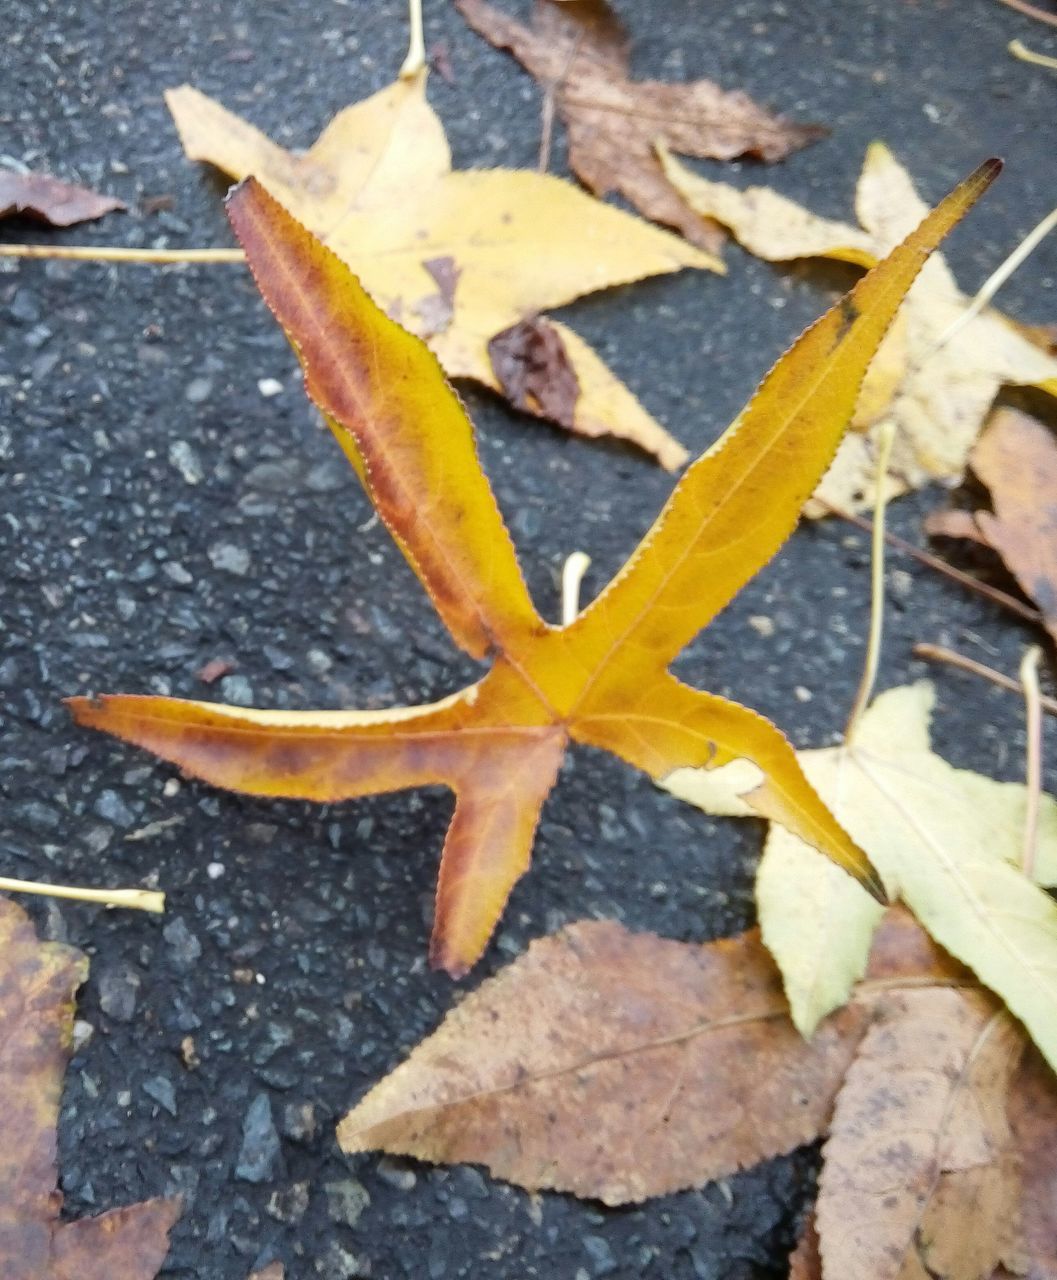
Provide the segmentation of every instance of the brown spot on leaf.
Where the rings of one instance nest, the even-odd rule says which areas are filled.
[[[536,318],[523,321],[490,339],[488,348],[493,370],[504,393],[517,408],[550,418],[569,429],[573,428],[576,403],[579,395],[579,383],[561,336],[546,320]]]

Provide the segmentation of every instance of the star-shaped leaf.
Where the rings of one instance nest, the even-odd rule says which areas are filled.
[[[905,901],[933,937],[999,995],[1024,1024],[1052,1065],[1057,1063],[1057,903],[1019,870],[1027,809],[1026,788],[955,768],[931,750],[928,727],[934,698],[932,686],[925,682],[886,691],[871,704],[847,745],[798,753],[804,772],[876,865],[891,895]],[[807,1036],[826,1013],[844,1003],[865,965],[881,908],[852,889],[800,841],[772,825],[758,873],[757,896],[762,932],[782,971],[795,1022]],[[711,813],[753,816],[733,790],[745,781],[694,770],[673,775],[665,786]],[[1057,884],[1057,801],[1043,795],[1040,806],[1036,876],[1039,884]]]
[[[7,1280],[153,1280],[168,1253],[168,1232],[182,1209],[178,1200],[154,1200],[113,1210],[95,1217],[71,1222],[61,1221],[62,1195],[56,1188],[56,1135],[63,1074],[69,1058],[73,1024],[73,996],[87,975],[87,959],[72,947],[39,941],[25,912],[7,898],[0,898],[0,1088],[5,1102],[0,1120],[0,1274]]]
[[[515,881],[527,869],[538,813],[570,741],[602,747],[660,780],[681,767],[715,768],[739,757],[753,761],[763,776],[745,798],[755,811],[785,825],[879,892],[872,868],[808,785],[784,736],[751,710],[679,683],[667,669],[676,656],[779,548],[838,445],[868,363],[926,256],[989,184],[999,166],[992,162],[970,177],[844,299],[808,330],[770,372],[731,430],[688,470],[643,542],[607,588],[569,626],[551,627],[538,614],[525,588],[510,537],[478,461],[470,422],[427,347],[380,311],[344,264],[251,179],[229,198],[229,212],[262,293],[299,353],[308,393],[326,417],[386,526],[422,582],[456,642],[470,655],[494,660],[483,679],[436,704],[375,712],[252,711],[167,698],[117,696],[70,700],[77,720],[141,744],[215,784],[259,795],[301,797],[327,802],[408,787],[443,784],[456,792],[456,806],[440,869],[432,960],[457,975],[480,956]]]
[[[456,7],[471,26],[497,47],[508,49],[554,97],[556,106],[568,129],[570,166],[590,190],[601,196],[616,190],[645,216],[672,227],[704,249],[715,250],[721,231],[693,209],[665,177],[654,148],[658,139],[682,154],[727,161],[745,155],[774,162],[826,134],[824,129],[787,120],[760,107],[745,92],[723,89],[709,79],[680,84],[654,80],[634,81],[630,75],[628,40],[620,23],[604,0],[536,0],[530,29],[483,0],[456,0]]]
[[[425,338],[450,377],[466,377],[504,391],[488,343],[546,311],[590,292],[689,267],[722,271],[721,263],[683,240],[593,198],[563,179],[532,172],[502,169],[454,171],[442,124],[426,100],[424,73],[392,85],[338,114],[304,155],[287,151],[189,85],[167,92],[167,101],[189,157],[211,163],[238,180],[251,174],[356,273],[373,299],[406,327]],[[563,323],[547,320],[548,333],[563,349],[575,375],[577,393],[565,414],[533,398],[517,405],[591,437],[606,434],[626,439],[654,453],[668,470],[682,466],[687,452],[645,410],[588,345]],[[448,276],[448,286],[438,284],[438,270]]]
[[[889,472],[889,496],[937,479],[956,480],[962,476],[973,444],[1000,389],[1005,385],[1035,386],[1057,398],[1057,359],[1032,342],[998,310],[987,308],[939,345],[969,303],[941,255],[933,255],[908,295],[906,306],[882,347],[866,380],[850,434],[843,441],[834,464],[819,489],[819,496],[845,508],[864,509],[873,503],[875,431],[888,419],[898,427]],[[820,257],[870,267],[917,224],[926,209],[905,170],[882,143],[870,146],[857,190],[856,210],[863,229],[819,217],[770,189],[757,187],[743,191],[701,178],[670,156],[662,156],[669,177],[695,209],[725,224],[748,251],[771,262]],[[815,506],[808,514],[823,514],[825,508]]]

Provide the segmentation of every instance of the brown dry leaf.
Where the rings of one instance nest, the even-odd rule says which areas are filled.
[[[948,512],[928,521],[929,532],[948,536],[971,537],[993,548],[1001,557],[1023,591],[1037,604],[1051,637],[1057,642],[1057,439],[1046,425],[1024,412],[1003,407],[994,414],[986,430],[973,449],[970,460],[974,472],[991,493],[994,512]]]
[[[0,898],[0,1087],[4,1105],[0,1117],[0,1275],[6,1280],[153,1280],[168,1253],[168,1233],[180,1212],[180,1201],[155,1199],[70,1223],[61,1221],[62,1195],[56,1188],[56,1133],[63,1074],[71,1052],[74,994],[87,975],[87,959],[75,949],[55,943],[39,943],[26,912],[8,899]]]
[[[1057,1078],[1038,1052],[1029,1049],[1014,1078],[1009,1104],[1009,1118],[1020,1159],[1023,1188],[1020,1267],[1025,1280],[1053,1280],[1057,1275]]]
[[[97,219],[109,212],[128,208],[121,200],[99,194],[82,187],[66,183],[47,175],[31,173],[19,173],[0,168],[0,218],[12,215],[29,216],[55,227],[67,227],[78,223]]]
[[[892,992],[883,1004],[878,1022],[866,1034],[837,1099],[824,1157],[816,1216],[824,1276],[893,1280],[987,1280],[999,1263],[1016,1265],[1020,1203],[1018,1160],[1005,1108],[1010,1081],[1026,1041],[1014,1021],[982,993],[938,988]]]
[[[875,444],[877,429],[888,419],[898,427],[889,472],[889,497],[937,479],[953,481],[962,477],[973,444],[1003,385],[1034,386],[1057,398],[1057,358],[1043,350],[997,309],[986,308],[937,350],[938,343],[969,304],[941,254],[934,254],[907,297],[900,323],[893,327],[866,378],[853,423],[857,433],[846,436],[833,465],[817,491],[819,497],[846,508],[863,511],[873,505],[875,493]],[[883,144],[869,147],[856,195],[856,211],[864,229],[820,218],[770,189],[757,187],[742,191],[701,178],[670,156],[661,156],[668,176],[698,212],[723,222],[749,252],[773,262],[822,257],[868,267],[916,222],[925,207],[905,170]],[[807,515],[826,514],[821,504],[808,504]]]
[[[616,1205],[697,1185],[791,1149],[821,1134],[865,1019],[865,1010],[853,1006],[825,1023],[808,1044],[790,1023],[778,972],[755,932],[701,947],[630,932],[615,922],[582,922],[532,944],[527,953],[456,1006],[436,1031],[342,1121],[337,1134],[345,1152],[381,1149],[434,1162],[472,1162],[486,1164],[496,1176],[530,1189],[561,1189]]]
[[[496,47],[509,50],[551,96],[568,130],[570,166],[585,185],[599,197],[617,191],[646,217],[674,228],[703,249],[717,251],[723,240],[713,221],[699,215],[666,179],[654,150],[658,138],[681,154],[727,161],[746,154],[765,161],[778,161],[828,132],[815,125],[800,125],[765,110],[742,91],[726,91],[708,79],[682,84],[630,79],[628,38],[605,0],[537,0],[530,30],[483,0],[456,0],[456,7],[471,27]]]
[[[519,170],[454,170],[442,124],[427,102],[425,73],[396,83],[338,114],[304,155],[283,150],[250,125],[188,85],[167,92],[166,99],[188,156],[213,164],[236,179],[251,174],[355,272],[378,305],[428,342],[450,377],[466,377],[501,391],[488,346],[495,336],[587,293],[690,267],[723,271],[722,263],[682,240],[591,196],[557,177]],[[579,392],[562,425],[586,436],[616,436],[649,451],[670,471],[686,462],[687,451],[653,419],[593,350],[565,326],[550,322],[549,329],[575,372]],[[546,417],[543,398],[531,397],[520,407]],[[444,263],[445,279],[437,279],[438,263]]]

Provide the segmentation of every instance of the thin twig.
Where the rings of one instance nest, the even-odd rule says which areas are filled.
[[[553,127],[556,105],[556,96],[581,45],[584,33],[579,31],[569,46],[565,61],[558,74],[547,83],[544,93],[541,116],[541,135],[538,159],[538,172],[544,173],[548,172],[553,134]]]
[[[1057,14],[1048,13],[1040,9],[1026,0],[999,0],[1005,5],[1025,15],[1050,25],[1057,26]]]
[[[1042,650],[1034,644],[1026,650],[1020,665],[1020,680],[1024,694],[1026,710],[1026,788],[1027,792],[1022,868],[1028,879],[1034,879],[1038,840],[1038,829],[1042,774],[1042,737],[1041,696],[1038,673]]]
[[[887,543],[925,565],[1036,625],[1042,625],[1042,617],[1039,611],[1004,592],[981,581],[891,532],[885,530],[884,537]],[[871,534],[874,526],[869,520],[816,495],[813,500],[823,505],[830,513]]]
[[[59,259],[100,262],[125,262],[157,264],[187,263],[192,264],[241,263],[245,261],[245,253],[240,249],[219,248],[207,249],[175,249],[171,250],[80,246],[0,244],[0,257],[40,259]]]
[[[984,309],[1002,286],[1057,224],[1057,208],[1055,208],[1033,228],[982,285],[966,308],[945,330],[926,354],[926,358],[938,353],[968,324]]]
[[[850,744],[863,714],[869,704],[878,670],[882,640],[884,607],[884,527],[886,504],[886,483],[888,464],[895,436],[895,424],[888,420],[879,429],[876,468],[875,515],[872,537],[871,560],[871,596],[869,632],[863,670],[844,734],[845,743]]]
[[[410,28],[408,52],[399,72],[399,79],[414,79],[424,68],[426,61],[423,26],[422,0],[409,0],[409,24]]]
[[[1018,681],[975,660],[945,647],[924,642],[914,644],[912,652],[917,657],[942,662],[983,678],[1002,688],[1015,693],[1022,693],[1022,686]],[[1040,694],[1039,706],[1049,714],[1057,716],[1057,699]]]
[[[164,912],[165,896],[162,892],[139,889],[121,890],[101,890],[57,885],[0,877],[0,890],[10,892],[22,892],[124,908],[159,913]]]
[[[1030,49],[1019,39],[1013,39],[1006,48],[1011,55],[1024,62],[1052,69],[1057,70],[1057,58],[1052,57],[1038,53]]]
[[[585,552],[577,551],[572,553],[566,558],[562,571],[562,626],[567,627],[575,620],[580,611],[580,591],[583,578],[591,563],[591,559]]]

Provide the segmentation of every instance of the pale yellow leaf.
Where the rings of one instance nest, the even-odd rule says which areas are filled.
[[[937,941],[977,973],[1024,1022],[1051,1063],[1057,1063],[1057,903],[1020,873],[1026,805],[1026,788],[951,766],[931,750],[928,726],[935,696],[930,684],[923,682],[890,690],[876,699],[859,723],[853,745],[798,753],[805,773],[880,872],[890,893],[906,902]],[[878,913],[844,876],[845,884],[805,845],[771,825],[756,887],[763,935],[781,969],[797,1026],[808,1035],[826,1013],[843,1003],[864,968]],[[683,770],[666,785],[713,814],[739,813],[737,796],[715,791],[716,772],[708,777],[711,794],[698,771]],[[1047,886],[1057,881],[1057,801],[1044,794],[1039,814],[1037,880]]]
[[[886,419],[898,428],[889,466],[890,496],[935,480],[958,480],[963,475],[971,448],[1000,389],[1006,385],[1032,386],[1057,397],[1057,358],[1032,343],[999,311],[987,307],[941,347],[941,340],[969,303],[941,254],[933,254],[906,298],[900,324],[890,332],[866,378],[852,426],[863,435],[848,434],[817,493],[825,501],[858,511],[872,506],[875,499],[875,432]],[[771,262],[820,257],[868,266],[888,252],[919,221],[927,206],[917,194],[909,175],[882,143],[868,149],[855,204],[863,229],[822,218],[769,189],[756,187],[741,191],[726,184],[706,181],[671,156],[661,156],[669,179],[697,212],[724,223],[747,250]],[[807,515],[824,514],[822,504],[809,504]]]

